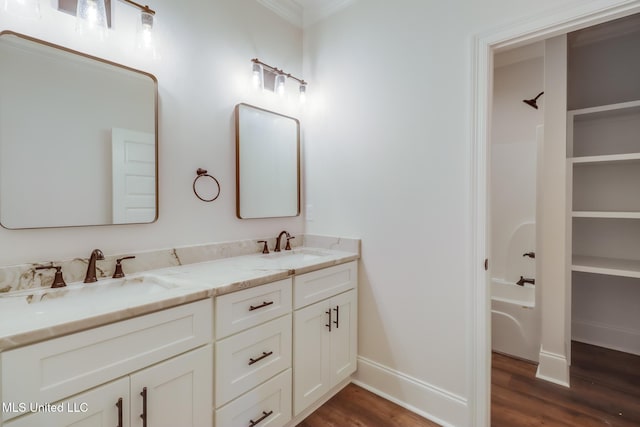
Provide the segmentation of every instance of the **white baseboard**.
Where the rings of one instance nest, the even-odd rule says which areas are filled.
[[[586,320],[574,319],[572,322],[572,340],[633,354],[640,355],[640,331],[597,322],[588,321]]]
[[[537,367],[536,377],[562,386],[569,387],[570,385],[569,365],[566,356],[545,351],[541,348],[540,352],[538,368]]]
[[[358,356],[358,367],[352,382],[415,413],[444,427],[465,426],[470,425],[470,412],[466,398],[459,396],[363,357]]]

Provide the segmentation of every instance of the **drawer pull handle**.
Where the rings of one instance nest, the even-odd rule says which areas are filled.
[[[338,304],[334,310],[336,313],[336,319],[333,323],[336,325],[336,329],[340,328],[339,327],[339,306]]]
[[[324,313],[329,316],[328,324],[325,324],[326,328],[327,326],[330,333],[332,329],[331,310],[331,309],[330,309]]]
[[[117,407],[118,411],[118,423],[117,427],[123,427],[123,399],[121,398],[119,398],[115,406]]]
[[[261,304],[257,306],[250,306],[249,311],[253,311],[270,305],[274,304],[274,301],[270,301],[268,302],[264,302]]]
[[[147,389],[145,386],[140,394],[142,396],[143,400],[143,408],[142,413],[140,417],[142,420],[142,425],[143,427],[147,427]]]
[[[264,410],[262,413],[263,415],[258,419],[254,421],[255,420],[250,420],[250,422],[249,427],[253,427],[268,417],[273,414],[273,411],[265,412]]]
[[[248,364],[249,366],[273,354],[273,351],[269,351],[267,354],[267,352],[263,352],[261,356],[255,359],[251,358],[249,360]]]

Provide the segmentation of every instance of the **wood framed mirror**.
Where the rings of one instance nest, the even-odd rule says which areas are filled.
[[[300,212],[300,123],[297,119],[247,104],[241,103],[235,107],[236,137],[236,217],[243,219],[299,216]]]

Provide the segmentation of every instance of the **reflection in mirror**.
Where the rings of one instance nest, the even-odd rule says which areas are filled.
[[[12,32],[0,32],[0,159],[0,225],[11,229],[154,222],[157,216],[157,80],[151,75]]]
[[[246,104],[238,104],[235,111],[236,121],[236,165],[237,197],[237,216],[242,219],[296,216],[300,214],[300,129],[299,120]]]

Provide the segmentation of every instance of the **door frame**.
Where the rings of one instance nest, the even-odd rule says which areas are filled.
[[[539,15],[500,30],[475,35],[471,43],[472,85],[471,104],[472,108],[471,145],[472,166],[471,180],[472,214],[471,223],[473,244],[472,251],[473,269],[470,292],[472,303],[469,329],[471,348],[468,360],[470,376],[469,382],[471,426],[489,426],[491,402],[491,345],[490,290],[484,265],[489,253],[489,204],[488,195],[489,150],[493,79],[493,52],[506,48],[513,48],[640,12],[640,0],[594,0],[585,4],[557,9],[543,15]]]

